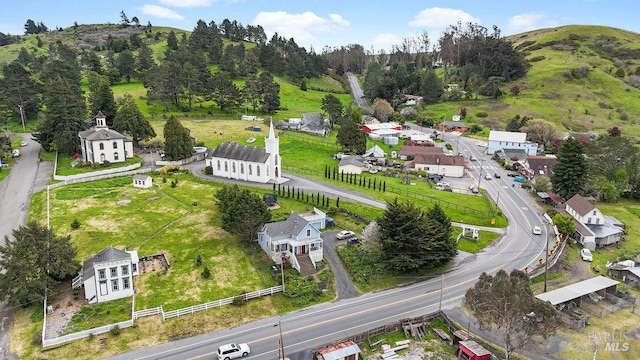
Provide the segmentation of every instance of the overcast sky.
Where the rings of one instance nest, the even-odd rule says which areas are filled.
[[[640,33],[640,1],[590,0],[538,0],[534,1],[516,0],[505,1],[451,0],[447,1],[431,0],[367,0],[193,0],[5,0],[0,7],[0,33],[23,34],[26,20],[31,19],[37,22],[42,22],[51,29],[72,26],[76,21],[80,24],[119,23],[121,10],[130,18],[137,16],[142,24],[163,25],[191,31],[199,19],[221,23],[222,19],[236,20],[243,24],[262,25],[269,38],[275,32],[287,38],[293,37],[298,44],[308,49],[312,46],[319,53],[324,46],[339,46],[357,43],[362,45],[368,50],[390,49],[392,44],[399,44],[403,39],[427,31],[430,36],[432,44],[436,43],[442,30],[459,21],[478,23],[490,29],[496,24],[505,36],[530,30],[571,24],[592,25],[607,25]]]

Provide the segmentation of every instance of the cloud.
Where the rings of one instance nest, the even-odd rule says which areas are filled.
[[[508,30],[513,33],[523,32],[531,30],[549,27],[557,26],[557,21],[549,18],[546,14],[537,12],[531,12],[513,16],[508,19]]]
[[[186,8],[203,7],[209,7],[213,4],[213,0],[158,0],[158,2],[164,5],[172,7]]]
[[[254,25],[261,25],[269,38],[276,32],[281,36],[288,38],[294,38],[297,43],[316,41],[316,35],[331,33],[335,33],[350,26],[350,22],[344,19],[341,15],[335,14],[329,14],[327,18],[321,17],[309,11],[297,14],[293,14],[282,11],[277,11],[273,12],[259,12],[253,20]]]
[[[161,6],[149,4],[145,4],[140,8],[143,14],[159,18],[179,20],[183,20],[184,18],[183,16],[172,10]]]
[[[393,45],[397,45],[402,43],[403,39],[394,34],[388,33],[380,33],[372,40],[372,44],[376,52],[383,48],[387,52],[389,52]]]
[[[480,20],[467,13],[462,10],[447,8],[434,7],[425,9],[419,12],[412,21],[409,22],[409,26],[416,27],[445,28],[451,25],[455,25],[459,21],[463,23],[480,23]]]

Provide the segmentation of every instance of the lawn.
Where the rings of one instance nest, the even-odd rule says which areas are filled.
[[[127,159],[123,162],[105,164],[101,165],[96,163],[86,166],[80,163],[73,166],[73,158],[67,156],[59,155],[57,159],[56,175],[65,176],[81,174],[93,172],[101,170],[114,169],[140,163],[144,163],[142,159],[136,156]]]
[[[458,248],[459,250],[474,254],[482,250],[486,247],[491,244],[502,235],[498,233],[483,231],[479,231],[479,239],[475,241],[462,237],[460,239],[458,242]],[[455,232],[452,236],[456,236],[463,231],[461,228],[454,227]]]

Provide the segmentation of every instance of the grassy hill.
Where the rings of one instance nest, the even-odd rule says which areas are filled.
[[[439,104],[427,107],[427,116],[431,119],[448,119],[462,107],[466,107],[469,121],[493,128],[503,128],[505,121],[517,114],[546,119],[556,124],[561,132],[602,132],[613,126],[620,127],[624,135],[640,138],[640,90],[624,82],[637,73],[640,65],[640,34],[608,27],[575,25],[532,31],[508,37],[515,47],[525,55],[531,66],[524,78],[504,85],[502,89],[506,94],[498,100],[486,99]],[[521,90],[518,95],[510,94],[509,89],[516,84]],[[478,117],[477,113],[487,113],[487,117]]]

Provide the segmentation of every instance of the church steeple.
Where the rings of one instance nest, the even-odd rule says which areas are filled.
[[[96,121],[96,129],[101,128],[106,128],[107,126],[106,121],[106,117],[100,110],[96,116],[95,115]]]
[[[279,138],[275,136],[275,132],[274,130],[273,123],[271,120],[269,130],[269,136],[265,140],[265,151],[269,156],[268,165],[270,169],[273,169],[269,173],[272,180],[278,181],[281,177],[281,158],[279,152]]]

